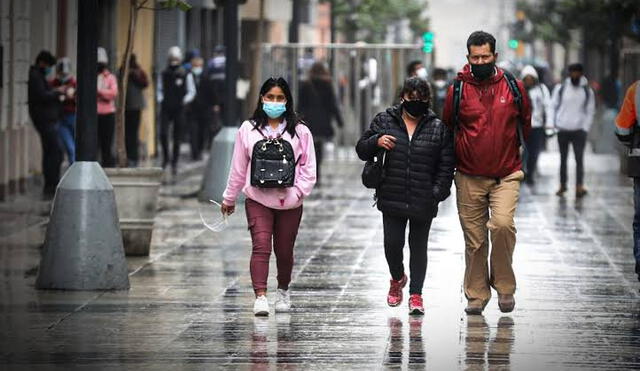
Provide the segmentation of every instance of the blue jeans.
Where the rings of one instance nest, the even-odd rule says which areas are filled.
[[[65,148],[68,158],[70,165],[75,161],[75,129],[76,113],[65,113],[62,118],[59,122],[58,128],[58,132],[61,140]]]
[[[635,211],[633,223],[633,236],[634,242],[633,251],[636,264],[635,269],[640,281],[640,177],[634,177],[634,201]]]

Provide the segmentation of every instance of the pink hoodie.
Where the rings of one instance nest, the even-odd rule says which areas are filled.
[[[97,111],[98,115],[104,115],[114,113],[116,110],[115,105],[115,101],[118,94],[118,87],[116,77],[106,69],[102,73],[98,74],[97,106]]]
[[[235,142],[232,163],[227,186],[223,194],[224,203],[229,206],[234,205],[240,190],[247,197],[269,208],[284,210],[292,209],[301,205],[304,198],[310,194],[316,182],[316,161],[312,135],[307,126],[300,124],[296,126],[296,135],[292,138],[290,134],[286,132],[281,137],[290,142],[293,148],[296,160],[301,157],[296,167],[294,186],[287,188],[260,188],[251,186],[250,179],[251,157],[254,145],[264,137],[255,129],[250,121],[245,121],[241,126],[237,134]]]

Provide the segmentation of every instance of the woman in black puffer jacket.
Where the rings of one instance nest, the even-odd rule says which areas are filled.
[[[427,82],[417,77],[406,79],[400,94],[401,104],[390,108],[375,117],[358,142],[356,148],[359,157],[365,161],[382,151],[386,151],[384,167],[385,171],[384,179],[377,191],[377,205],[383,216],[385,254],[392,277],[387,302],[391,306],[398,306],[402,300],[402,289],[408,281],[403,268],[403,252],[406,226],[409,221],[410,271],[411,275],[409,309],[411,314],[425,314],[421,295],[426,271],[428,237],[432,219],[437,215],[438,203],[449,196],[452,182],[455,162],[452,132],[436,116],[430,108],[431,96]]]

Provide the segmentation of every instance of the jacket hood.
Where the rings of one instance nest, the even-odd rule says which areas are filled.
[[[539,79],[538,73],[537,72],[534,67],[530,65],[527,65],[522,69],[520,77],[521,80],[525,78],[527,76],[531,76],[537,80]]]
[[[504,71],[500,68],[496,66],[496,73],[491,77],[485,80],[481,81],[475,79],[471,71],[471,64],[466,64],[458,73],[458,79],[462,80],[463,82],[478,85],[492,84],[497,82],[501,80],[504,75]]]
[[[579,86],[581,87],[588,86],[588,81],[586,77],[584,76],[583,75],[580,79],[580,81]],[[567,77],[564,81],[565,84],[571,85],[571,78],[569,77]]]

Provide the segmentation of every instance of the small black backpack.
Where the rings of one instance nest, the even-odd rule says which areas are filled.
[[[253,147],[251,165],[251,185],[260,188],[285,188],[294,186],[295,174],[295,169],[299,159],[295,160],[294,152],[290,142],[281,137],[275,138],[267,138],[256,125],[256,128],[264,138],[256,143]]]

